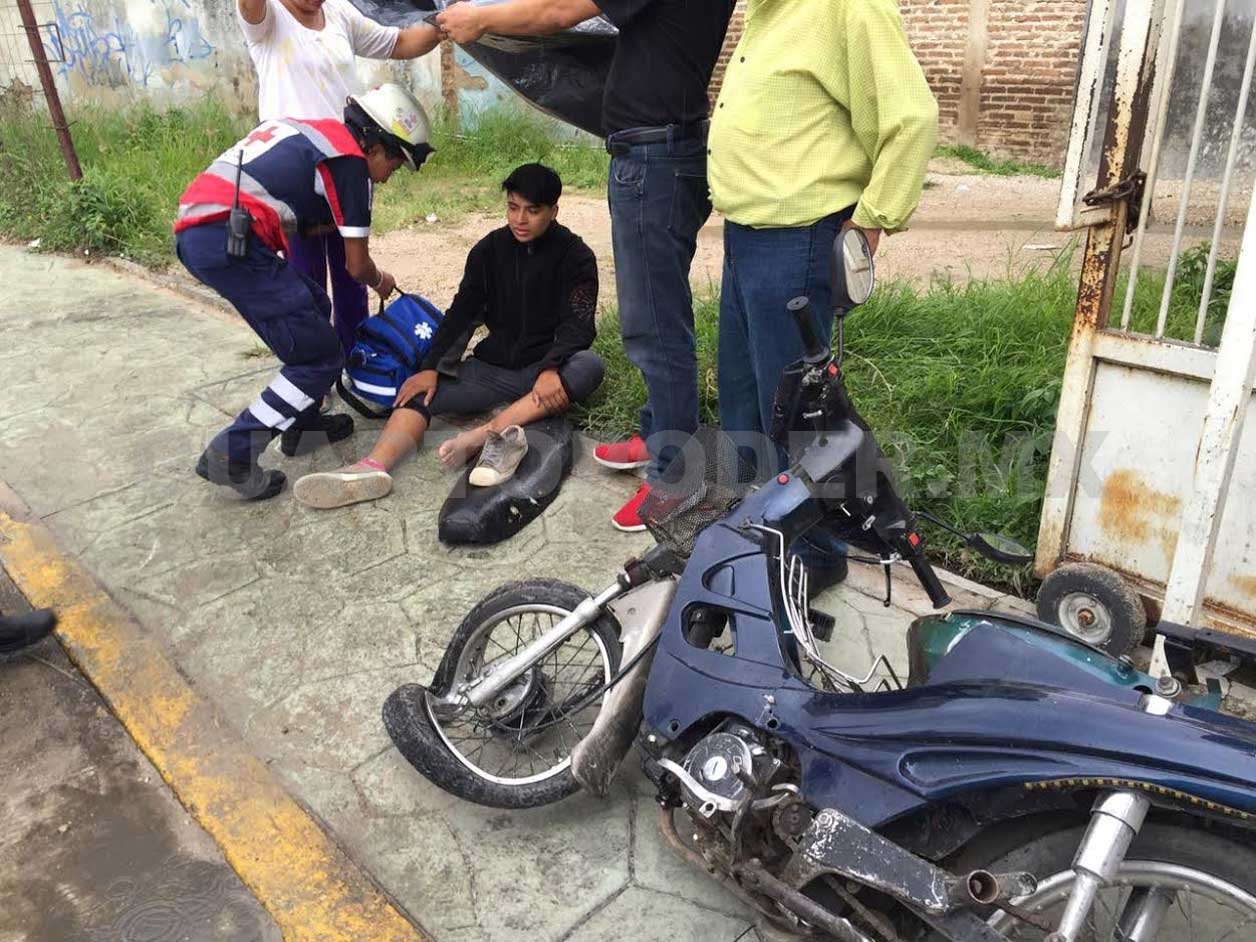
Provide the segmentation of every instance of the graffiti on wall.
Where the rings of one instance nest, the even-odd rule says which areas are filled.
[[[111,11],[106,13],[87,9],[85,0],[54,0],[54,23],[47,26],[44,37],[49,59],[57,62],[61,77],[103,86],[136,85],[146,87],[158,80],[162,70],[174,65],[210,59],[215,49],[202,32],[189,0],[116,0]]]

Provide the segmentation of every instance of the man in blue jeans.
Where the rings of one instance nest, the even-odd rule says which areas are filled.
[[[437,16],[437,22],[457,43],[473,43],[487,33],[502,35],[541,35],[556,32],[603,13],[619,29],[619,35],[604,94],[603,127],[611,156],[609,198],[621,333],[626,354],[644,376],[648,399],[640,415],[640,434],[625,442],[600,446],[594,455],[602,464],[619,469],[647,467],[646,484],[611,518],[614,526],[627,532],[645,529],[638,510],[653,484],[666,473],[669,478],[681,474],[675,461],[684,440],[698,428],[696,355],[689,273],[699,231],[711,212],[706,179],[708,88],[735,0],[511,0],[489,5],[454,3]]]
[[[731,59],[713,117],[710,138],[710,174],[713,203],[725,216],[718,366],[721,421],[726,432],[757,438],[770,432],[773,399],[784,367],[803,355],[802,339],[785,305],[794,297],[806,294],[826,340],[833,328],[831,252],[835,237],[846,224],[861,227],[874,250],[880,235],[901,230],[916,207],[936,140],[937,106],[901,27],[896,0],[749,0],[743,34]],[[819,533],[794,547],[808,567],[813,594],[845,577],[845,548],[828,533]],[[758,471],[776,473],[781,464]]]

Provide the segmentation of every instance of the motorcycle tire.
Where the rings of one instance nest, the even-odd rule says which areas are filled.
[[[1039,618],[1051,624],[1059,625],[1071,634],[1118,657],[1129,654],[1142,643],[1147,626],[1147,616],[1141,599],[1122,576],[1104,567],[1088,563],[1070,563],[1062,566],[1048,574],[1039,590],[1037,608]]]
[[[1205,829],[1203,823],[1181,820],[1147,821],[1132,845],[1117,877],[1140,886],[1156,886],[1138,873],[1145,864],[1166,864],[1191,870],[1226,883],[1249,898],[1244,907],[1256,899],[1256,843],[1240,842],[1225,834]],[[1041,819],[1030,819],[987,832],[946,865],[955,874],[981,868],[994,872],[1028,871],[1040,879],[1039,893],[1020,903],[1022,907],[1032,911],[1044,903],[1053,879],[1069,886],[1074,856],[1086,830],[1085,822],[1063,827]],[[1013,942],[1039,942],[1047,933],[1004,913],[990,911],[996,926]],[[1162,925],[1154,942],[1193,942],[1172,925]],[[1063,906],[1062,900],[1044,910],[1057,917]],[[1097,902],[1095,910],[1101,920],[1111,918]],[[929,942],[940,940],[940,936],[932,935]]]
[[[406,684],[394,691],[383,706],[383,720],[388,733],[408,762],[437,787],[462,799],[490,807],[509,809],[532,808],[554,803],[581,789],[571,772],[570,758],[538,780],[514,782],[493,779],[451,749],[428,707],[429,689],[417,684]],[[530,607],[548,614],[569,613],[588,597],[588,593],[569,583],[548,579],[534,579],[502,585],[479,602],[459,625],[432,680],[430,693],[438,697],[446,695],[455,683],[464,653],[507,612],[527,612]],[[618,624],[608,612],[581,629],[592,637],[602,655],[603,682],[610,680],[618,671],[622,652]]]

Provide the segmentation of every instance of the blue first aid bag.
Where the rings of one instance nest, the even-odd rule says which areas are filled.
[[[344,374],[337,384],[341,397],[358,412],[367,417],[383,417],[390,413],[400,385],[417,372],[444,314],[430,302],[419,296],[403,293],[379,313],[366,319],[357,329],[355,344],[347,356]]]

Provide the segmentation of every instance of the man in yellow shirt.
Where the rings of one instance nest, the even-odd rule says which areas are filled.
[[[743,435],[769,432],[774,394],[783,369],[803,354],[802,340],[785,304],[793,297],[807,294],[826,337],[832,331],[831,245],[842,226],[862,227],[874,249],[881,235],[901,230],[919,202],[928,162],[936,145],[937,106],[903,31],[895,0],[749,0],[744,31],[730,62],[710,127],[708,169],[713,206],[725,216],[718,377],[721,422],[726,431]],[[796,549],[810,568],[815,591],[844,578],[847,563],[836,541],[819,537]]]

